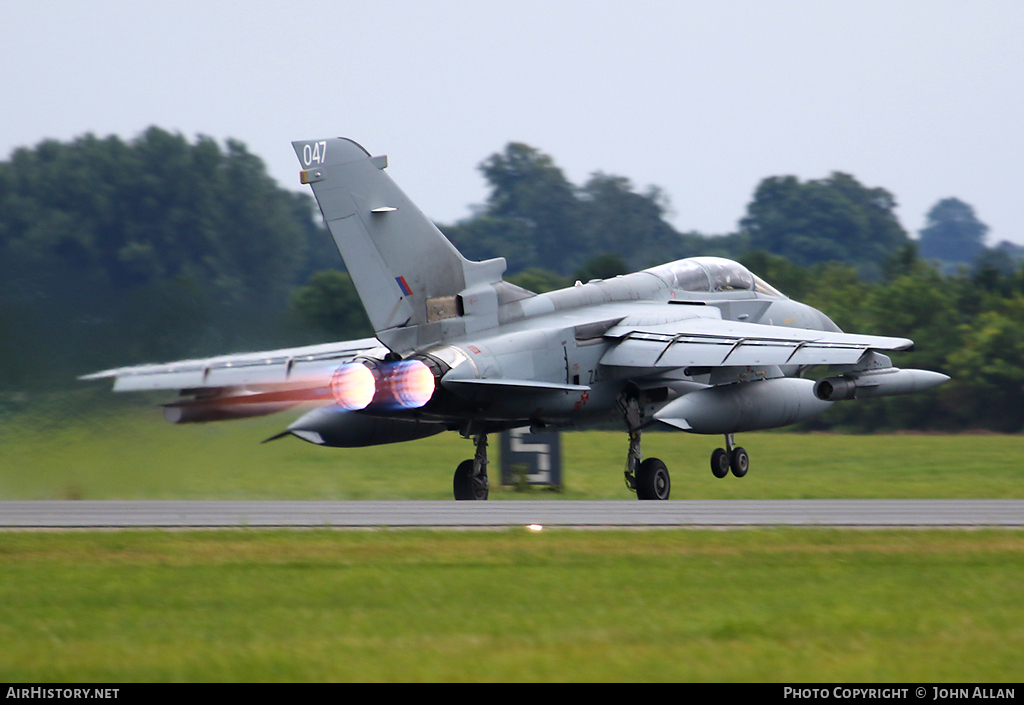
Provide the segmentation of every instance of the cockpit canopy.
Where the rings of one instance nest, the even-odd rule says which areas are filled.
[[[666,282],[672,289],[693,292],[715,292],[741,290],[754,291],[771,296],[785,296],[769,284],[752,273],[747,268],[735,261],[717,257],[694,257],[672,262],[645,270]]]

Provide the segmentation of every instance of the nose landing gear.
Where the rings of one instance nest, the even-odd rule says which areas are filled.
[[[664,462],[656,458],[643,459],[641,448],[641,429],[643,422],[643,413],[637,395],[626,395],[618,401],[626,422],[629,438],[629,446],[625,479],[628,488],[636,491],[638,500],[667,500],[670,494],[671,484],[669,473]]]
[[[638,499],[645,499],[664,500],[669,498],[671,483],[669,474],[666,465],[658,458],[649,458],[641,463],[636,474],[636,489]]]

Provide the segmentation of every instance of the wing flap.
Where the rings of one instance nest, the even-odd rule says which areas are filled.
[[[909,339],[851,334],[793,328],[706,318],[696,318],[668,324],[624,331],[620,326],[610,332],[620,341],[602,357],[601,363],[610,366],[638,368],[660,368],[785,365],[822,365],[855,364],[868,349],[901,350],[914,345]]]
[[[627,337],[605,354],[601,360],[601,364],[610,366],[647,368],[662,367],[707,366],[718,366],[735,341],[729,340],[692,340],[673,344],[669,341],[642,337]]]

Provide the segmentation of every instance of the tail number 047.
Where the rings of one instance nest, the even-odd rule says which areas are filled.
[[[303,146],[303,161],[305,166],[310,166],[314,164],[323,164],[326,160],[326,151],[327,141],[321,141],[319,142],[308,143]]]

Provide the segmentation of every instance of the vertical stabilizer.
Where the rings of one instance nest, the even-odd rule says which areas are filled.
[[[477,262],[467,261],[384,172],[388,162],[385,156],[372,157],[360,144],[345,138],[292,142],[301,166],[300,181],[310,184],[326,223],[338,247],[369,318],[380,340],[397,352],[491,326],[496,322],[497,296],[493,284],[500,282],[506,265],[503,258]]]

